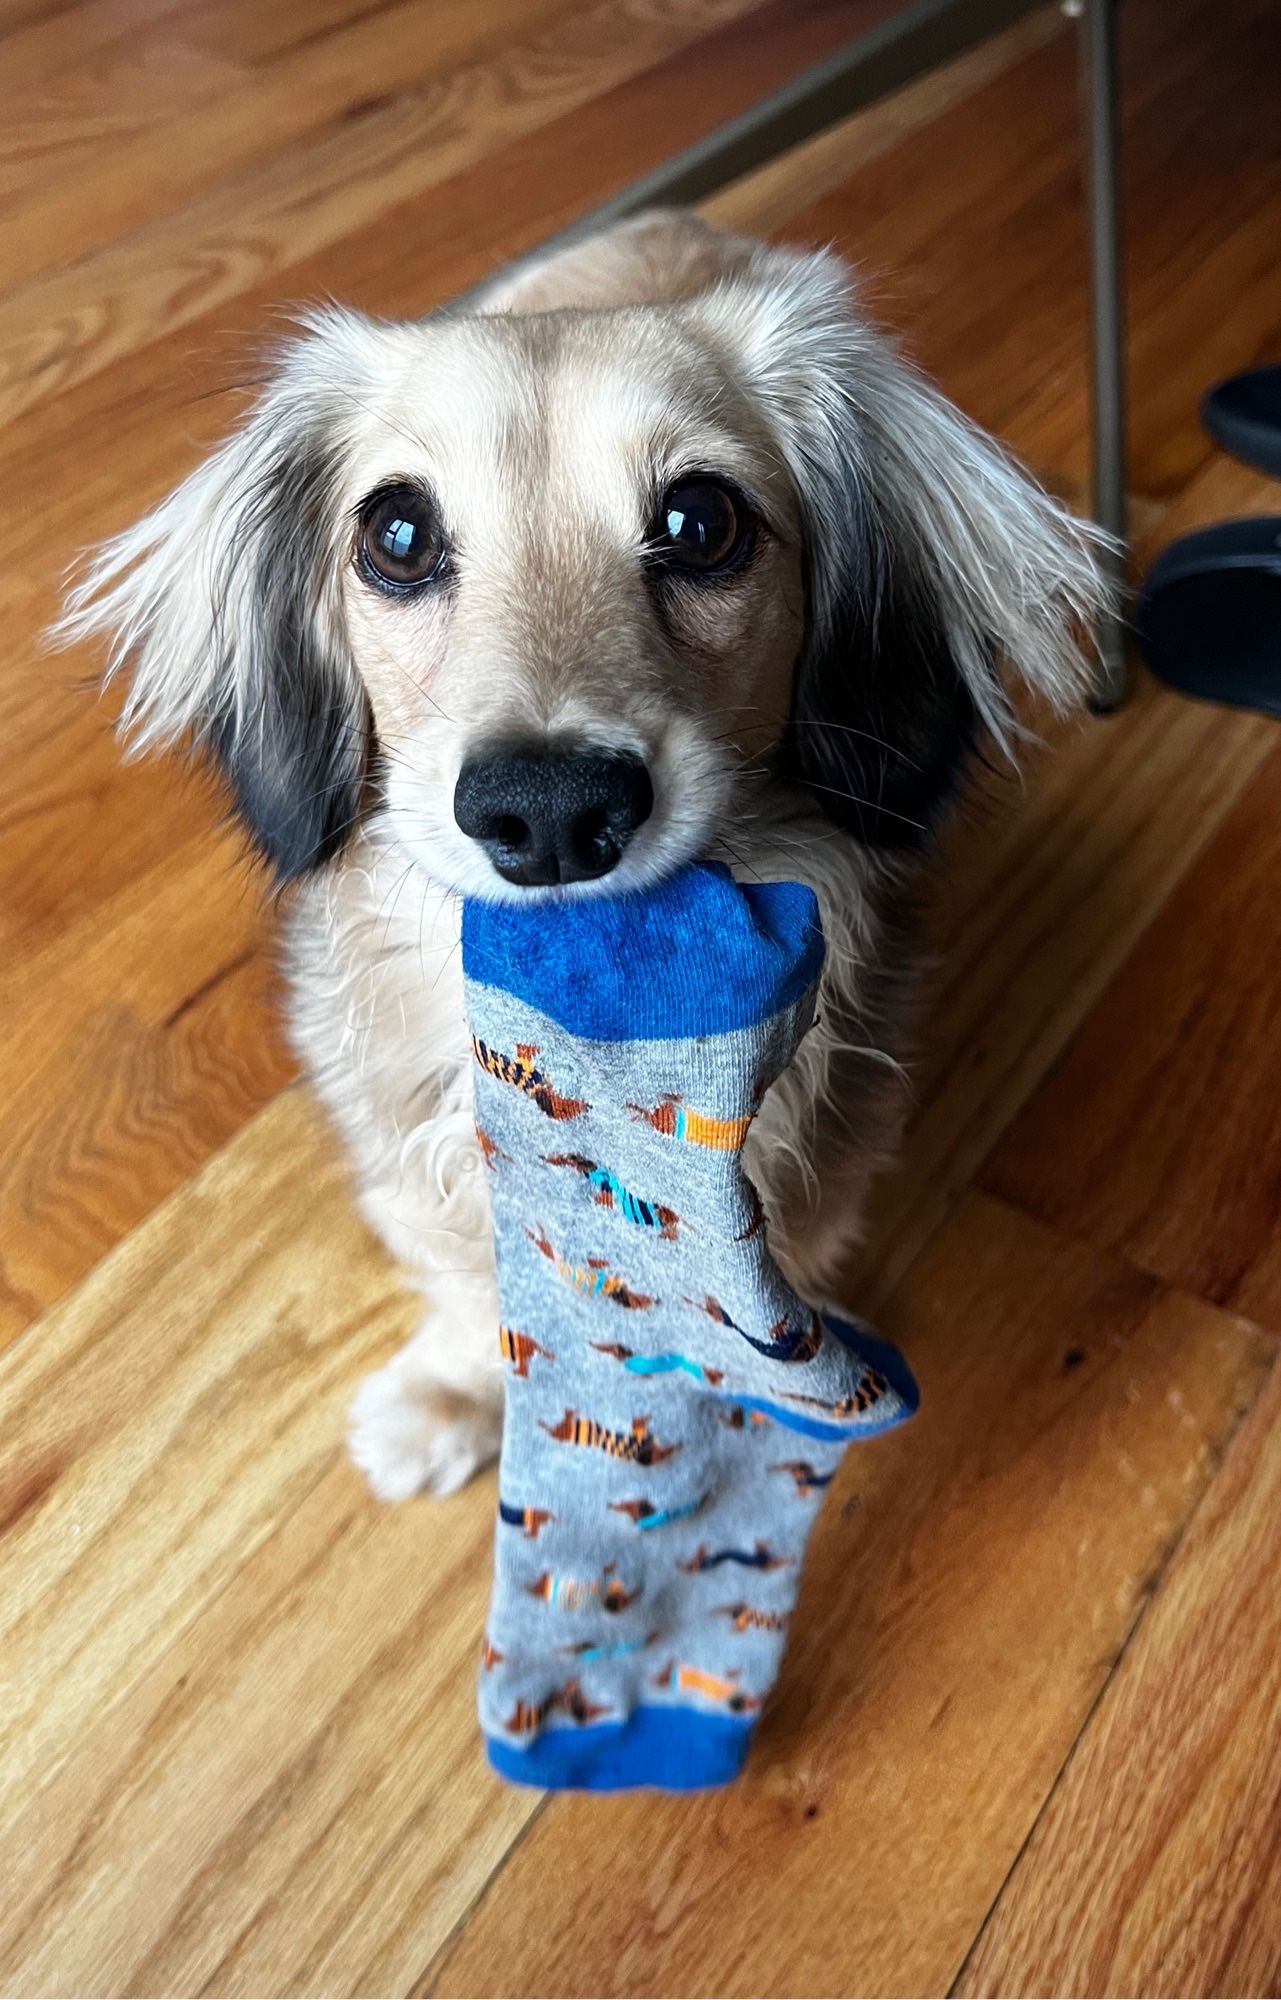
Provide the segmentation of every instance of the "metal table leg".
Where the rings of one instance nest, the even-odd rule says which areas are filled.
[[[1126,361],[1119,166],[1120,103],[1117,40],[1117,0],[1082,0],[1081,65],[1090,234],[1092,442],[1092,512],[1096,520],[1120,545],[1107,562],[1122,604],[1127,581],[1126,538]],[[1102,620],[1098,633],[1099,669],[1093,701],[1096,711],[1106,713],[1123,701],[1129,685],[1124,619],[1119,614]]]

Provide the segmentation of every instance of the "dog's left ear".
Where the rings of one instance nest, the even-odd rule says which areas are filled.
[[[130,684],[120,729],[138,752],[181,743],[212,758],[228,780],[238,815],[280,884],[288,883],[326,862],[344,845],[360,811],[372,746],[369,706],[347,642],[341,598],[344,522],[337,494],[344,425],[351,408],[342,391],[378,344],[379,330],[353,316],[331,311],[310,315],[303,337],[290,342],[247,422],[145,519],[97,552],[53,636],[63,643],[104,636],[112,645],[107,677],[127,673]]]
[[[705,323],[732,356],[736,373],[768,417],[799,494],[805,540],[807,627],[783,757],[786,772],[811,787],[827,815],[877,847],[904,848],[925,843],[958,786],[971,749],[982,732],[1007,747],[1017,734],[1004,675],[1012,676],[1063,711],[1080,698],[1089,668],[1083,648],[1106,593],[1094,554],[1099,540],[918,374],[856,313],[848,269],[832,256],[763,249],[751,274],[720,285],[703,303]]]

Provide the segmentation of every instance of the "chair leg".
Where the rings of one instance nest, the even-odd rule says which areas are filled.
[[[1125,300],[1121,237],[1120,110],[1117,22],[1118,0],[1081,0],[1081,84],[1089,215],[1091,305],[1092,509],[1095,520],[1116,539],[1118,550],[1106,559],[1122,604],[1127,580]],[[1104,714],[1124,701],[1130,681],[1123,616],[1106,616],[1098,630],[1099,668],[1092,706]]]

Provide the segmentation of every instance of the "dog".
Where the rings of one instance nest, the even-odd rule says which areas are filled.
[[[129,675],[121,728],[137,751],[184,742],[220,766],[246,830],[282,887],[292,1038],[353,1160],[362,1211],[430,1301],[419,1333],[355,1394],[350,1452],[380,1498],[451,1492],[498,1451],[502,1398],[498,1301],[459,967],[459,896],[553,900],[633,889],[714,854],[746,879],[798,878],[818,893],[828,945],[817,1027],[760,1108],[745,1153],[780,1264],[806,1297],[822,1299],[857,1239],[870,1181],[892,1156],[906,1106],[902,1064],[919,965],[918,880],[977,746],[1015,742],[1012,689],[1066,710],[1080,699],[1102,592],[1094,536],[911,368],[860,310],[849,269],[837,258],[718,233],[690,215],[661,211],[544,255],[422,322],[387,324],[335,307],[305,314],[242,428],[147,518],[98,552],[70,597],[59,637],[110,641],[109,675]]]

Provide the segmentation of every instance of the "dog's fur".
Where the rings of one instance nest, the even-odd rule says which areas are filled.
[[[145,521],[102,551],[71,603],[62,636],[108,635],[132,678],[124,725],[140,749],[192,738],[221,763],[251,834],[291,893],[287,926],[294,1037],[353,1158],[364,1212],[431,1299],[421,1330],[355,1397],[351,1451],[380,1496],[451,1490],[497,1450],[501,1408],[495,1281],[460,993],[457,895],[587,894],[650,882],[695,854],[718,851],[746,877],[801,877],[818,891],[829,946],[817,1028],[764,1106],[748,1145],[777,1253],[802,1289],[821,1297],[857,1234],[869,1178],[893,1150],[905,1098],[899,1065],[915,964],[911,880],[980,733],[1007,747],[1014,732],[1003,671],[1061,709],[1077,699],[1099,586],[1089,534],[926,383],[861,318],[839,261],[719,235],[686,216],[654,215],[501,278],[469,309],[393,326],[334,309],[310,314],[244,427]],[[652,771],[656,807],[610,877],[563,892],[512,889],[452,819],[453,788],[465,754],[513,738],[636,751]],[[658,585],[646,561],[645,525],[666,482],[694,469],[726,475],[751,497],[763,525],[752,562],[716,587]],[[436,496],[455,552],[450,583],[393,602],[364,583],[351,559],[355,512],[383,482],[422,479]]]

